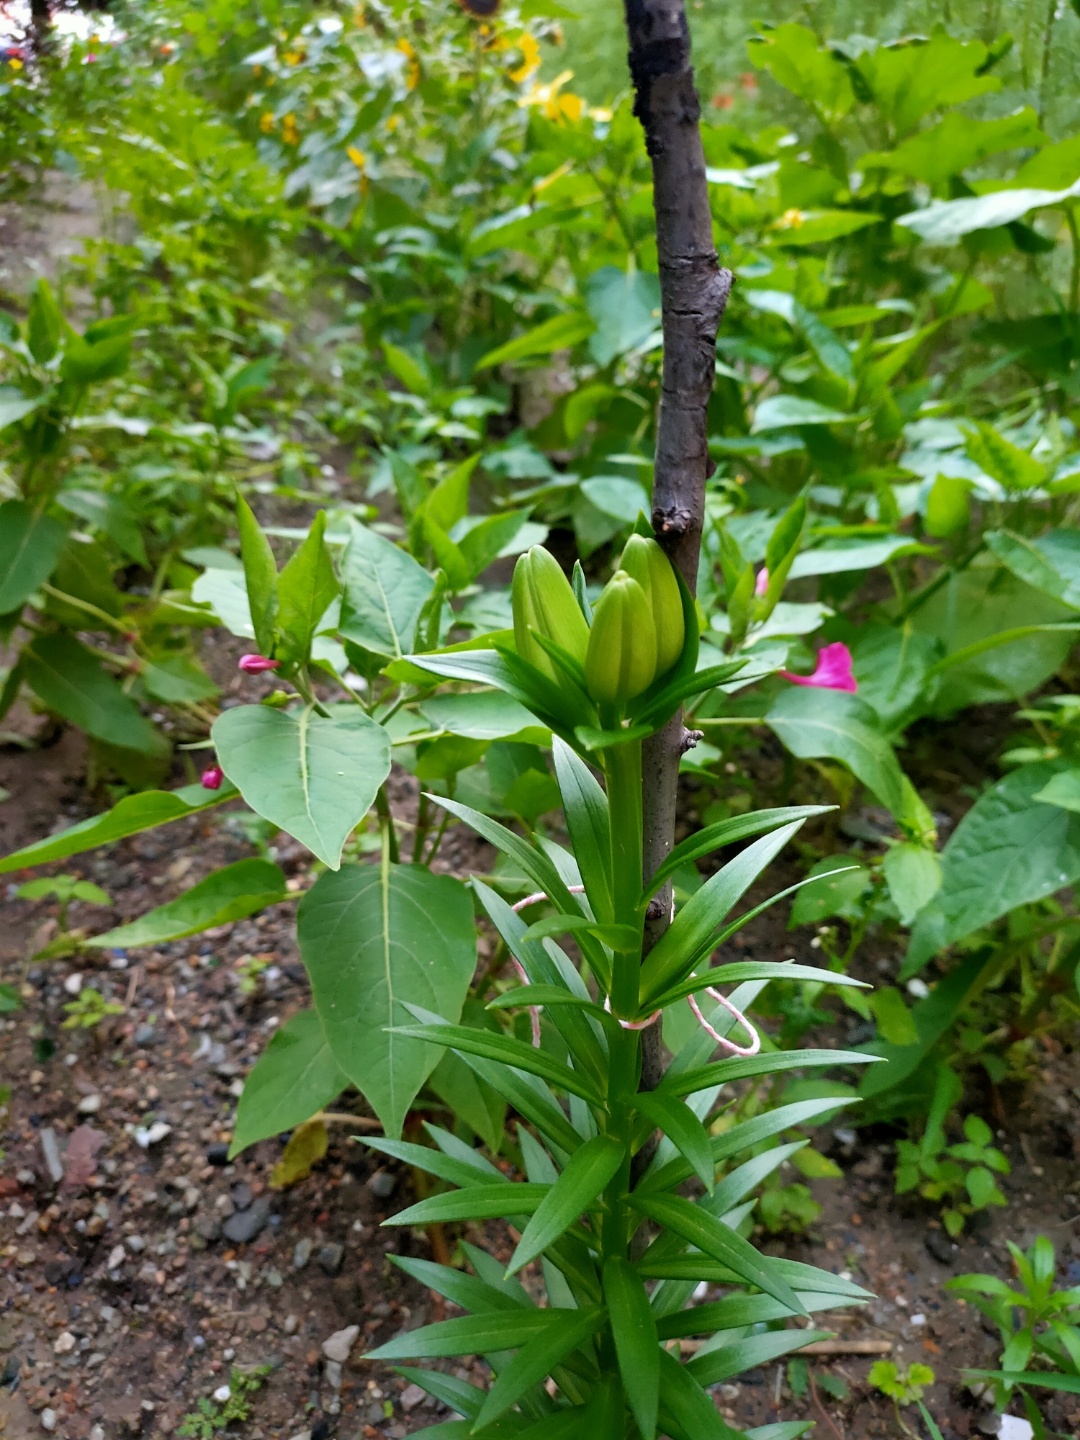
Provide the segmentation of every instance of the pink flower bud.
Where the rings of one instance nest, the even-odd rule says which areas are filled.
[[[820,650],[814,672],[807,677],[783,670],[779,672],[784,678],[797,685],[819,688],[830,688],[855,693],[858,687],[853,671],[851,652],[843,642],[837,642],[825,646]]]
[[[238,660],[238,668],[248,674],[258,674],[278,669],[281,663],[279,660],[269,659],[257,654],[245,654]]]
[[[763,566],[756,577],[755,588],[755,596],[760,597],[764,596],[767,592],[769,581],[769,573],[767,568]]]
[[[200,781],[203,788],[214,791],[220,788],[224,778],[224,773],[220,766],[215,763],[206,768],[200,777]]]

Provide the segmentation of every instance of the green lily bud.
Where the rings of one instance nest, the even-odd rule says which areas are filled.
[[[622,707],[649,687],[656,672],[656,637],[650,606],[644,590],[630,575],[620,570],[609,581],[595,606],[585,666],[589,695],[598,703]]]
[[[556,559],[543,546],[535,545],[518,559],[514,573],[512,589],[512,606],[516,647],[519,656],[554,680],[558,678],[552,660],[529,632],[533,630],[558,644],[583,664],[589,645],[589,626],[574,596],[572,589]]]
[[[672,567],[660,545],[654,540],[636,534],[631,536],[623,552],[619,567],[640,584],[650,605],[656,636],[657,653],[656,674],[661,675],[671,668],[682,652],[685,639],[685,624],[680,590]]]

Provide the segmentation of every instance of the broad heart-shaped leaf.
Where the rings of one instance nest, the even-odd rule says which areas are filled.
[[[98,660],[70,634],[54,632],[35,636],[22,652],[22,665],[26,681],[48,708],[97,739],[117,748],[163,758],[170,754],[170,744],[140,712],[138,706],[104,670]]]
[[[646,341],[661,326],[660,307],[660,285],[658,276],[645,270],[627,271],[615,266],[604,266],[590,275],[586,289],[587,307],[597,327],[590,339],[589,349],[594,361],[602,366]]]
[[[651,951],[641,969],[640,999],[642,1006],[683,978],[701,956],[714,933],[743,894],[795,833],[802,822],[797,820],[754,842],[713,876],[690,899]]]
[[[998,191],[983,196],[946,201],[935,200],[926,208],[897,217],[895,222],[915,232],[925,244],[950,245],[973,231],[1004,226],[1020,219],[1032,209],[1061,204],[1080,195],[1080,179],[1075,184],[1058,191],[1029,188],[1020,188]]]
[[[655,1433],[659,1395],[659,1352],[657,1327],[643,1283],[628,1262],[620,1257],[611,1257],[605,1263],[603,1271],[604,1292],[624,1390],[642,1436],[651,1436]]]
[[[20,608],[25,601],[51,574],[66,538],[65,527],[52,517],[36,512],[25,501],[12,499],[0,505],[0,615],[6,615]]]
[[[215,872],[193,886],[177,899],[152,910],[135,921],[84,941],[89,948],[126,948],[168,942],[243,918],[287,897],[285,876],[278,866],[267,860],[253,857],[235,863]]]
[[[638,1110],[666,1134],[689,1163],[710,1194],[714,1190],[716,1168],[712,1156],[709,1136],[699,1118],[682,1100],[662,1091],[640,1092],[635,1099]]]
[[[225,783],[216,793],[196,784],[173,791],[150,791],[126,796],[109,810],[0,859],[0,874],[65,858],[196,813],[235,798],[237,793],[231,784]]]
[[[298,941],[311,981],[314,1000],[336,1060],[371,1103],[390,1138],[398,1138],[410,1104],[441,1056],[438,1048],[403,1036],[394,1028],[411,1018],[403,1002],[413,1002],[453,1017],[459,1016],[477,959],[471,898],[461,882],[414,865],[386,865],[324,873],[302,900],[298,914]]]
[[[269,657],[273,652],[275,637],[275,623],[278,607],[278,580],[275,559],[268,540],[247,503],[242,497],[238,497],[237,514],[246,589],[256,644],[263,655]]]
[[[480,740],[495,740],[516,737],[527,743],[547,743],[547,727],[540,726],[531,712],[518,702],[499,690],[434,695],[420,703],[420,711],[433,727],[444,729],[452,734]]]
[[[326,512],[320,509],[316,515],[306,539],[278,576],[278,625],[288,643],[289,654],[296,659],[306,659],[315,633],[330,604],[338,595],[339,588],[329,550],[325,542]]]
[[[294,836],[332,869],[337,870],[345,839],[368,811],[390,768],[390,740],[385,730],[355,706],[333,706],[326,718],[306,706],[295,714],[258,705],[237,707],[220,715],[211,732],[222,769],[257,813]]]
[[[806,1313],[797,1295],[775,1270],[771,1262],[738,1234],[689,1200],[670,1194],[631,1194],[626,1201],[631,1207],[672,1232],[707,1255],[728,1266],[746,1282],[771,1295],[781,1303],[789,1306],[792,1316]]]
[[[900,977],[911,977],[937,952],[1021,905],[1039,900],[1080,879],[1080,815],[1041,801],[1035,797],[1069,766],[1062,761],[1042,761],[1019,767],[985,790],[955,829],[941,854],[941,888],[918,917]]]
[[[301,1010],[275,1032],[245,1082],[238,1106],[234,1135],[230,1148],[230,1159],[257,1141],[288,1131],[303,1123],[331,1103],[348,1086],[348,1078],[333,1059],[320,1021],[314,1010]]]
[[[625,1156],[625,1147],[613,1137],[598,1135],[578,1148],[570,1158],[564,1170],[528,1223],[508,1267],[507,1274],[514,1274],[556,1241],[600,1195],[616,1174]]]
[[[604,1308],[545,1311],[554,1321],[548,1328],[520,1349],[517,1354],[499,1374],[490,1390],[476,1422],[477,1430],[490,1424],[503,1414],[531,1388],[541,1383],[566,1357],[599,1329],[606,1317]]]
[[[777,696],[764,719],[791,752],[799,758],[831,758],[843,762],[883,805],[898,816],[903,812],[904,804],[902,773],[891,746],[879,730],[875,712],[853,695],[837,690],[794,686]]]
[[[412,649],[421,612],[434,586],[434,580],[408,553],[373,531],[352,521],[351,538],[342,560],[342,579],[344,590],[339,628],[342,635],[378,655],[399,659]]]

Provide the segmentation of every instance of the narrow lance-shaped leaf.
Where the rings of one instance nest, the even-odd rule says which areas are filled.
[[[320,510],[315,517],[307,537],[296,553],[287,563],[278,579],[278,624],[288,643],[289,658],[303,662],[308,658],[312,639],[327,609],[338,593],[339,588],[330,553],[325,541],[326,511]]]
[[[627,1261],[619,1257],[610,1257],[605,1263],[603,1273],[604,1292],[623,1386],[641,1436],[651,1437],[655,1433],[659,1400],[659,1349],[657,1327],[643,1283]]]
[[[602,1307],[583,1310],[548,1310],[544,1312],[551,1320],[549,1326],[524,1346],[498,1376],[490,1390],[476,1422],[478,1429],[490,1424],[517,1402],[532,1387],[539,1384],[573,1351],[599,1329],[606,1317]]]
[[[237,498],[237,516],[247,593],[256,643],[260,652],[267,657],[272,656],[275,642],[275,624],[278,608],[278,579],[275,559],[268,539],[262,530],[250,507],[242,497]]]
[[[712,1156],[709,1136],[700,1120],[683,1100],[659,1091],[638,1093],[635,1100],[638,1110],[669,1137],[711,1194],[715,1183],[715,1163]]]
[[[581,1146],[569,1160],[563,1172],[531,1219],[516,1248],[507,1273],[514,1274],[559,1238],[600,1195],[616,1174],[624,1158],[626,1148],[614,1137],[598,1135]]]
[[[270,905],[288,898],[285,876],[278,866],[269,861],[253,857],[223,868],[194,885],[176,900],[152,910],[135,921],[84,941],[89,948],[131,947],[168,942],[252,915]]]

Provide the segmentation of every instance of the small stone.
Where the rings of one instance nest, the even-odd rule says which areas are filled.
[[[63,983],[64,990],[70,995],[77,996],[82,988],[83,977],[81,973],[76,972],[66,977]]]
[[[235,1212],[235,1207],[230,1196],[224,1194],[219,1196],[215,1202],[215,1209],[221,1213],[225,1218],[231,1217]]]
[[[129,1251],[134,1254],[140,1254],[146,1247],[146,1242],[144,1238],[136,1234],[126,1237],[125,1243]]]
[[[320,1268],[329,1276],[335,1275],[340,1271],[344,1257],[344,1246],[337,1242],[328,1242],[320,1248],[317,1258]]]
[[[208,1146],[206,1152],[207,1163],[216,1167],[225,1167],[229,1162],[229,1144],[224,1142],[217,1142]]]
[[[326,1381],[334,1391],[340,1391],[342,1382],[342,1366],[340,1362],[329,1360],[325,1363],[324,1372]]]
[[[113,1270],[118,1269],[124,1262],[126,1255],[123,1245],[116,1245],[110,1253],[107,1262],[107,1270]]]
[[[150,1127],[137,1127],[134,1132],[134,1138],[137,1144],[145,1150],[165,1139],[172,1132],[172,1126],[162,1121],[155,1121]]]
[[[233,1187],[231,1194],[232,1201],[236,1210],[241,1211],[248,1209],[251,1205],[254,1197],[251,1187],[245,1181]]]
[[[40,1417],[42,1428],[48,1432],[54,1431],[57,1427],[58,1419],[56,1411],[50,1408],[46,1408],[42,1410]]]
[[[265,1197],[259,1197],[248,1210],[236,1213],[227,1220],[223,1227],[223,1233],[231,1242],[239,1244],[251,1241],[264,1229],[270,1219],[271,1201]]]
[[[400,1401],[402,1408],[407,1412],[423,1402],[426,1392],[415,1383],[410,1383],[402,1393]]]
[[[290,1437],[290,1440],[312,1440],[312,1433],[310,1429],[306,1429],[300,1432],[297,1432],[294,1436]]]
[[[94,1352],[89,1355],[87,1362],[87,1368],[95,1368],[101,1365],[105,1362],[106,1357],[103,1352]]]
[[[104,1305],[100,1307],[99,1316],[103,1322],[109,1325],[117,1318],[118,1312],[115,1308],[108,1305]]]
[[[343,1363],[348,1359],[351,1350],[359,1334],[359,1325],[352,1325],[330,1335],[323,1343],[322,1347],[323,1353],[328,1360]]]
[[[273,1289],[281,1288],[283,1284],[283,1278],[276,1268],[272,1267],[264,1272],[263,1278],[266,1285]]]
[[[299,1324],[297,1316],[291,1313],[285,1317],[283,1324],[283,1329],[285,1334],[290,1336],[296,1333]]]
[[[209,1215],[199,1217],[196,1221],[194,1227],[195,1233],[208,1244],[213,1243],[221,1238],[221,1224],[216,1217]]]
[[[82,1114],[96,1114],[101,1108],[102,1102],[102,1098],[100,1094],[91,1094],[83,1098],[78,1105],[78,1111]]]
[[[137,1027],[134,1033],[133,1042],[136,1048],[142,1048],[150,1045],[154,1043],[156,1036],[155,1026],[145,1023]]]
[[[235,1348],[229,1347],[223,1351],[222,1357],[224,1361],[229,1362],[235,1358],[236,1352]]]
[[[222,1404],[230,1399],[231,1395],[231,1388],[227,1385],[222,1385],[213,1392],[213,1399],[220,1404]]]
[[[382,1199],[390,1198],[396,1187],[396,1176],[380,1168],[367,1181],[368,1188],[375,1197]]]
[[[33,1185],[36,1179],[36,1175],[33,1171],[26,1169],[21,1169],[16,1173],[16,1178],[20,1185],[25,1186]]]
[[[1032,1440],[1033,1433],[1033,1427],[1027,1419],[1010,1415],[1003,1415],[998,1433],[998,1440]]]
[[[293,1255],[293,1265],[295,1269],[302,1270],[309,1262],[313,1249],[313,1241],[307,1237],[303,1237],[295,1244]]]
[[[934,1229],[928,1229],[924,1237],[924,1245],[933,1258],[945,1266],[953,1266],[955,1259],[955,1253],[957,1248],[944,1232]]]
[[[54,1184],[58,1184],[63,1179],[64,1171],[60,1155],[56,1133],[50,1126],[40,1130],[40,1141],[43,1155],[50,1177]]]
[[[89,1434],[88,1440],[106,1440],[105,1430],[99,1425],[95,1425],[91,1430]]]
[[[75,1337],[70,1331],[63,1331],[57,1338],[53,1345],[54,1352],[58,1355],[67,1354],[74,1350],[77,1342]]]

